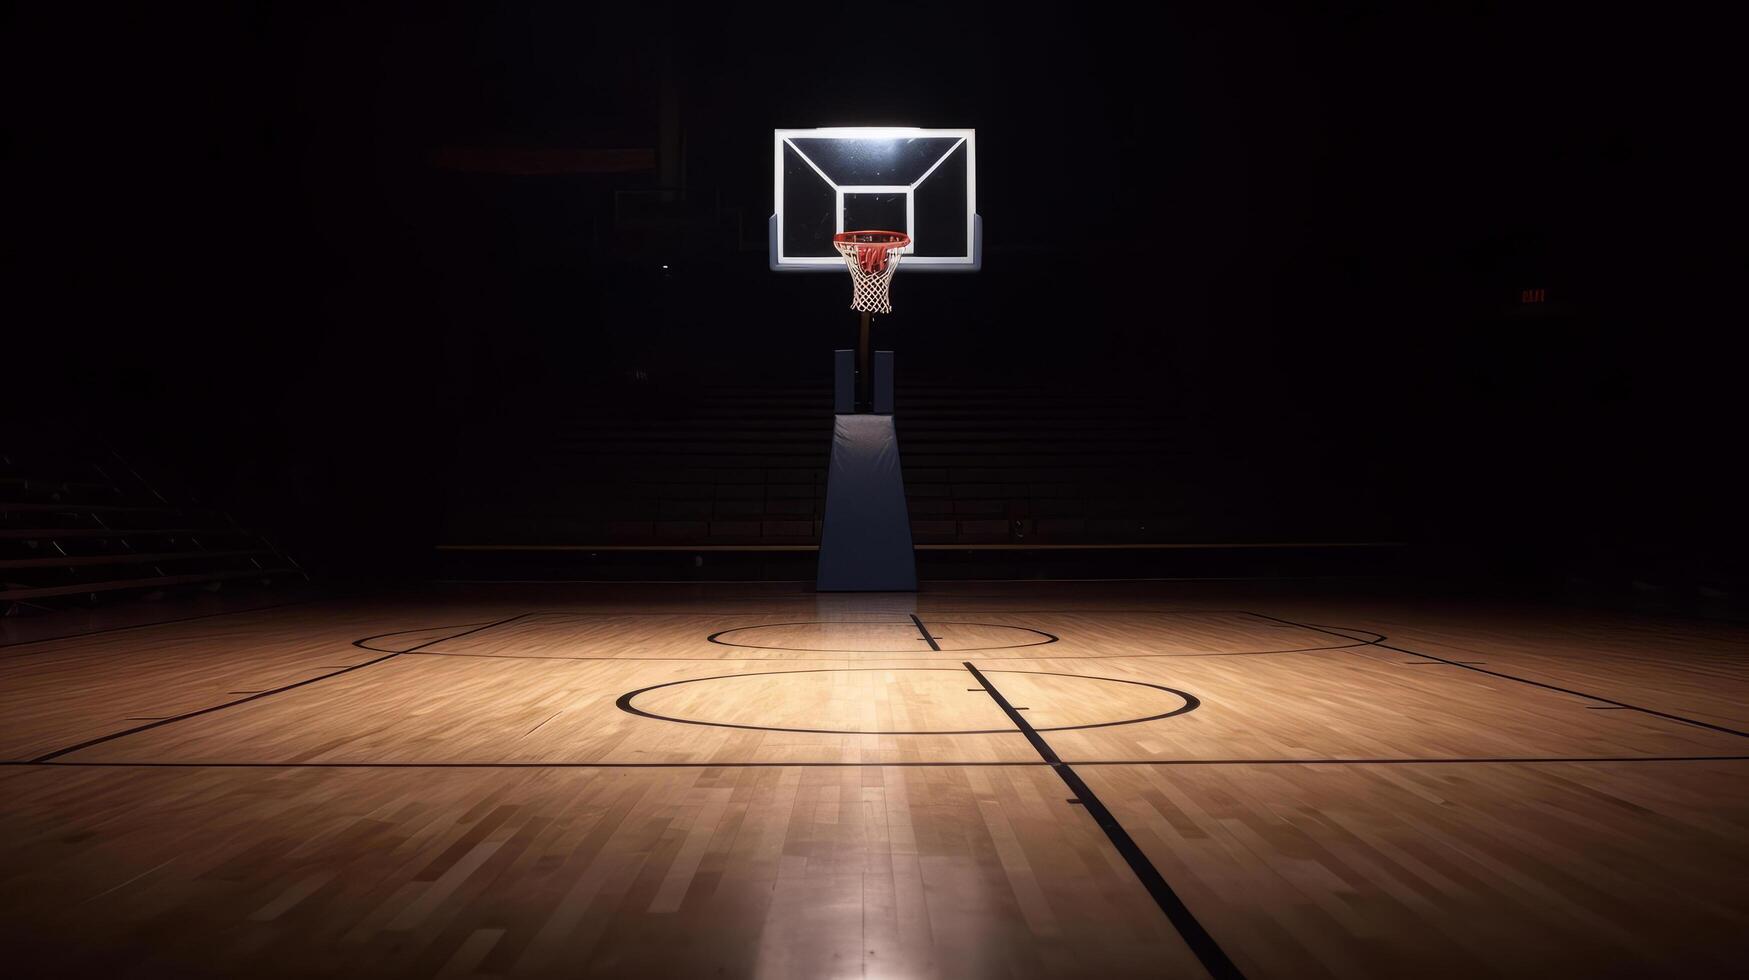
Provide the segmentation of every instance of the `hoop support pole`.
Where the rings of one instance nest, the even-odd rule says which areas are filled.
[[[872,412],[871,312],[861,311],[859,315],[860,323],[857,353],[857,412]]]

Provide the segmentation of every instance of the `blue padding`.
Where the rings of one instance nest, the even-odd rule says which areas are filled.
[[[819,591],[916,591],[916,571],[897,441],[892,415],[839,413],[836,417],[829,469],[825,518],[820,548],[816,586]]]

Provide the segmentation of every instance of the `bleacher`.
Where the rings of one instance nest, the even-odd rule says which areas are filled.
[[[297,564],[277,551],[263,535],[238,525],[226,513],[181,493],[163,493],[114,451],[66,442],[0,450],[0,613],[11,614],[61,605],[127,597],[155,597],[177,590],[214,590],[225,585],[307,579]]]
[[[914,540],[921,545],[993,545],[1114,546],[1237,541],[1256,537],[1261,507],[1282,508],[1268,496],[1291,483],[1299,513],[1279,520],[1279,540],[1330,540],[1377,533],[1352,485],[1336,495],[1291,482],[1306,475],[1304,460],[1235,451],[1199,441],[1196,428],[1135,394],[1040,387],[900,386],[898,426]],[[607,394],[579,404],[536,437],[514,440],[491,428],[479,429],[461,452],[443,540],[450,545],[767,548],[818,544],[824,505],[832,412],[828,387],[716,387],[631,410]]]

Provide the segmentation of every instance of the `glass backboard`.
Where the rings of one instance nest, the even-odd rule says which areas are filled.
[[[903,231],[913,240],[903,252],[905,271],[977,271],[981,263],[981,224],[976,211],[975,130],[878,127],[815,128],[774,130],[774,212],[770,220],[770,267],[775,271],[839,271],[845,267],[831,240],[836,232],[865,229]]]

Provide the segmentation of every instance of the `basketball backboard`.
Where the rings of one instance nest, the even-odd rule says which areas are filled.
[[[843,271],[844,261],[832,243],[833,234],[849,230],[877,229],[906,232],[913,242],[902,251],[905,271],[977,271],[981,263],[981,224],[975,208],[975,130],[874,127],[774,130],[774,212],[770,220],[769,264],[774,271]]]

